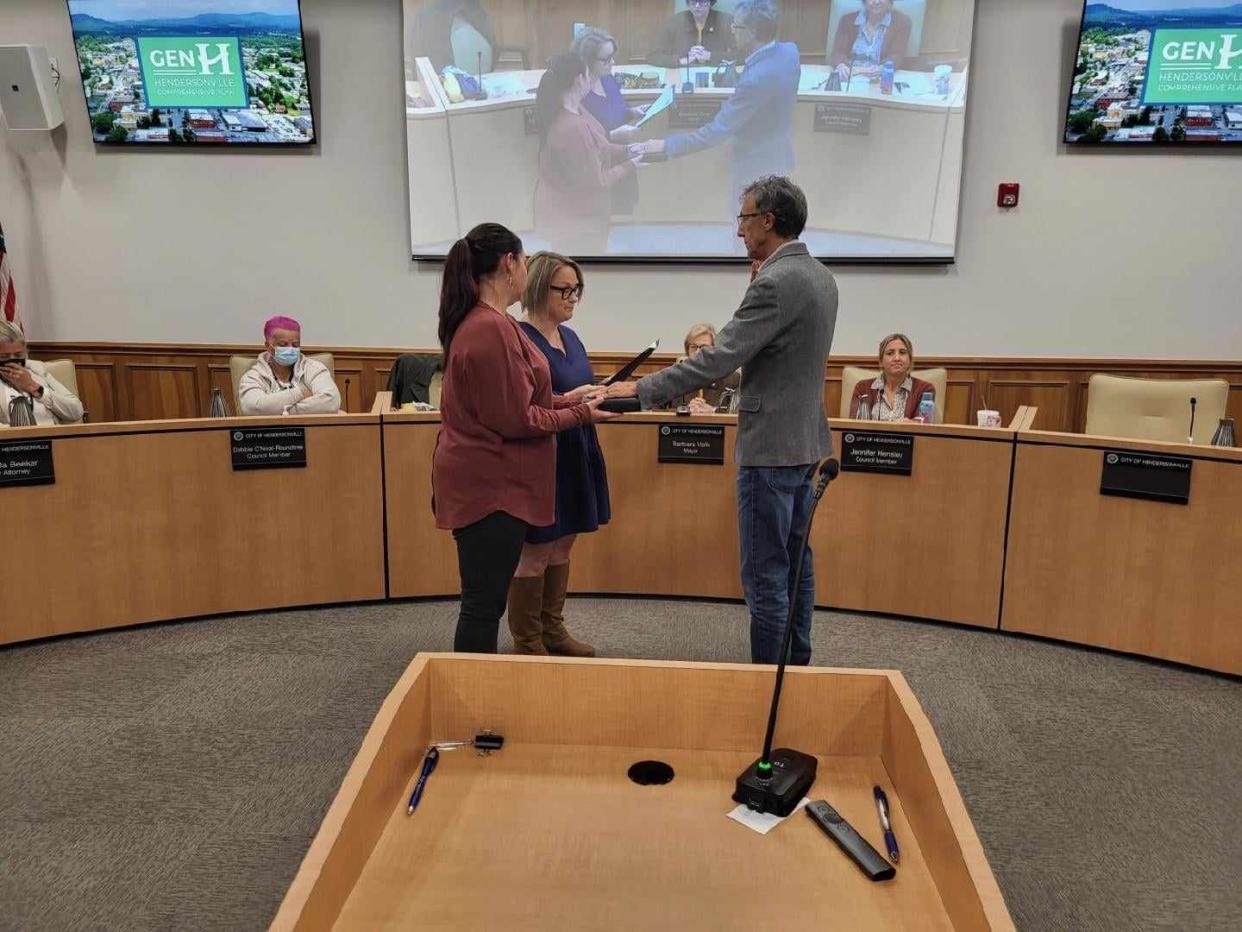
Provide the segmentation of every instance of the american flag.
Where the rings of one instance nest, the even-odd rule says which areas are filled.
[[[16,290],[12,280],[10,266],[8,261],[3,230],[0,226],[0,307],[3,313],[3,320],[22,326],[18,310]]]

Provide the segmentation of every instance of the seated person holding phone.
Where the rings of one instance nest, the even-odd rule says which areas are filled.
[[[917,420],[920,402],[927,396],[934,404],[935,388],[931,383],[913,377],[913,352],[911,340],[905,334],[895,333],[884,338],[879,345],[879,359],[881,374],[870,382],[863,380],[855,385],[849,409],[851,417],[890,422]],[[927,422],[934,422],[934,410]]]
[[[735,410],[736,394],[741,378],[740,369],[712,383],[695,393],[676,398],[663,407],[672,411],[687,406],[689,415],[717,414],[722,406],[728,411]],[[715,345],[716,328],[709,323],[699,323],[690,328],[684,339],[685,359],[693,356],[704,349]]]
[[[266,350],[242,377],[239,386],[240,410],[242,415],[323,414],[338,413],[341,402],[340,393],[328,368],[319,361],[305,357],[300,350],[300,323],[288,317],[278,316],[268,320],[264,327]]]
[[[49,374],[43,364],[28,359],[24,333],[16,324],[0,319],[0,427],[9,425],[9,405],[15,398],[30,397],[35,424],[39,426],[82,422],[84,414],[83,404],[71,391]]]

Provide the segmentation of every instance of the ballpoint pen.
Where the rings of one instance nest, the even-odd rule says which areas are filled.
[[[428,750],[424,758],[422,769],[408,802],[407,816],[413,813],[420,800],[427,780],[436,767],[440,754],[439,748],[433,745]]]
[[[875,786],[873,790],[880,821],[883,830],[887,852],[890,860],[894,863],[899,862],[899,851],[896,839],[891,826],[887,796],[881,787]]]

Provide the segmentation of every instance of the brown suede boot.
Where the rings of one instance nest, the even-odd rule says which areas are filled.
[[[529,577],[513,577],[509,590],[507,618],[514,644],[515,654],[548,655],[542,637],[543,627],[541,619],[541,609],[545,584],[544,575]]]
[[[574,639],[564,627],[563,611],[570,571],[569,563],[555,565],[549,565],[544,575],[541,622],[543,643],[549,653],[574,657],[595,657],[595,649],[590,645]]]

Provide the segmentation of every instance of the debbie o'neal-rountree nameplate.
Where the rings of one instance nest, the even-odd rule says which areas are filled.
[[[846,471],[890,474],[907,476],[912,473],[914,436],[904,433],[852,430],[844,432],[842,440],[841,470]]]
[[[1188,505],[1193,462],[1190,458],[1138,451],[1108,450],[1103,454],[1100,494],[1162,501]]]
[[[0,442],[0,488],[13,486],[54,484],[55,480],[52,446],[52,440],[28,440],[20,441]]]
[[[244,470],[305,467],[307,463],[305,427],[271,427],[267,428],[241,428],[230,431],[233,470]]]

